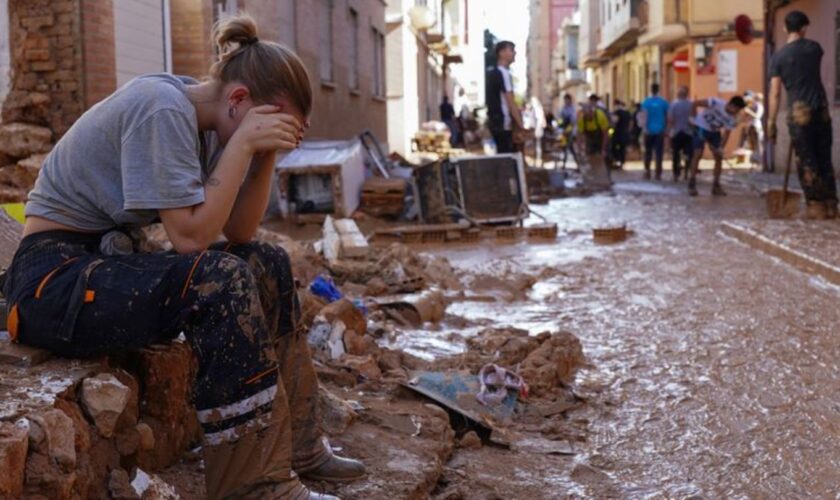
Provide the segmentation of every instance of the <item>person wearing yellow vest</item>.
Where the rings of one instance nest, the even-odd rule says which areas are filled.
[[[589,175],[584,174],[584,178],[590,177],[596,184],[610,186],[610,174],[605,161],[609,138],[610,123],[606,111],[597,105],[597,96],[591,95],[588,103],[583,105],[581,110],[578,114],[578,139],[585,150],[588,165]]]

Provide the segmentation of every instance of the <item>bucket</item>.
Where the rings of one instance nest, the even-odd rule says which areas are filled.
[[[802,196],[801,192],[779,189],[770,189],[766,194],[767,209],[769,218],[774,219],[785,219],[795,217],[799,214]]]

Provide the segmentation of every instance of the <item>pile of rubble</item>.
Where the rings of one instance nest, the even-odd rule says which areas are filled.
[[[45,157],[52,147],[52,133],[49,128],[22,123],[0,124],[0,203],[25,202],[27,193],[33,187]]]

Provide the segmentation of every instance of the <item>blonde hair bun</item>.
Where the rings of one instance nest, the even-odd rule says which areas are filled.
[[[287,47],[275,42],[261,41],[257,38],[257,25],[255,20],[247,14],[240,14],[224,18],[214,24],[214,38],[220,53],[219,60],[210,67],[210,77],[224,84],[235,81],[247,86],[254,101],[259,104],[268,104],[274,102],[278,96],[284,96],[290,100],[304,116],[308,116],[312,106],[312,94],[309,76],[305,66],[298,56]]]
[[[216,22],[213,29],[213,36],[222,60],[233,56],[237,51],[245,46],[254,44],[258,42],[257,31],[257,25],[254,19],[250,15],[244,14],[223,18]]]

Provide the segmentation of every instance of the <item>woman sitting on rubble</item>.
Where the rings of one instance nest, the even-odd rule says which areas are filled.
[[[208,498],[336,498],[311,492],[298,481],[297,474],[321,480],[349,481],[365,475],[362,463],[334,455],[320,433],[317,415],[317,380],[299,320],[299,305],[287,254],[276,246],[251,242],[268,204],[272,176],[278,155],[297,148],[313,103],[309,78],[301,59],[280,44],[258,40],[254,19],[239,15],[221,22],[214,32],[221,54],[205,83],[164,73],[137,77],[85,113],[48,155],[25,209],[24,237],[9,269],[4,289],[10,307],[8,329],[15,341],[71,357],[101,356],[172,339],[183,331],[199,364],[192,395],[203,430],[206,484]],[[161,220],[175,252],[137,254],[136,230]],[[228,242],[215,243],[222,233]]]

